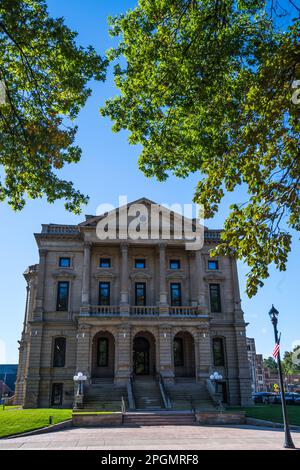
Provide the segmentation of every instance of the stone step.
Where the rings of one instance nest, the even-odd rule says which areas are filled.
[[[147,413],[126,413],[124,416],[124,425],[146,426],[150,426],[183,425],[195,425],[195,416],[191,413],[183,414],[177,413],[179,414]]]

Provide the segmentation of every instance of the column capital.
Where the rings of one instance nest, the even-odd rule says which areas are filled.
[[[127,251],[129,247],[129,243],[127,242],[122,242],[121,241],[120,246],[121,251]]]
[[[48,251],[48,250],[44,248],[40,248],[39,251],[40,258],[41,257],[45,257],[47,255]]]

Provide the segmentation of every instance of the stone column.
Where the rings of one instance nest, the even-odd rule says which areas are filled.
[[[89,243],[85,243],[84,246],[83,270],[82,289],[82,300],[81,298],[82,305],[89,305],[90,303],[90,270],[91,248],[91,244]]]
[[[88,383],[90,382],[91,374],[91,353],[92,355],[91,346],[91,333],[90,329],[91,329],[90,325],[80,324],[78,327],[78,331],[76,337],[77,341],[76,358],[76,370],[73,372],[81,372],[87,375],[88,379]]]
[[[197,271],[196,256],[194,251],[191,251],[186,254],[188,254],[189,266],[189,295],[190,299],[189,299],[191,307],[192,306],[197,306],[198,304],[198,292],[199,274]]]
[[[159,298],[160,306],[162,307],[166,307],[168,306],[167,299],[166,276],[166,244],[162,242],[159,246],[159,281],[160,287],[159,294],[160,292]]]
[[[233,296],[234,308],[234,315],[237,320],[239,320],[243,319],[243,312],[241,306],[241,302],[239,284],[237,268],[237,264],[235,258],[231,257],[232,275]]]
[[[26,388],[25,395],[24,404],[24,408],[35,408],[39,406],[39,399],[40,377],[40,367],[41,353],[42,341],[43,329],[41,324],[34,325],[34,322],[31,326],[30,332],[29,347],[30,347],[27,374]]]
[[[128,243],[122,243],[120,244],[121,254],[121,289],[120,296],[121,294],[120,302],[122,313],[127,314],[129,313],[129,306],[128,283]]]
[[[238,372],[238,376],[240,396],[240,406],[248,406],[253,404],[251,397],[252,392],[251,383],[251,379],[249,363],[247,352],[246,335],[245,325],[235,326],[236,349],[237,353]]]
[[[195,347],[198,355],[197,360],[197,380],[204,380],[209,377],[212,364],[211,343],[210,332],[208,323],[198,326],[198,330]]]
[[[206,314],[208,313],[207,297],[206,292],[206,287],[204,279],[204,267],[203,256],[200,249],[195,252],[196,260],[195,258],[196,266],[196,271],[197,285],[196,289],[197,293],[198,303],[201,309],[201,313]]]
[[[159,361],[158,368],[165,382],[172,383],[174,382],[174,377],[173,352],[173,342],[172,327],[167,325],[159,327]]]
[[[132,361],[131,360],[132,353],[131,342],[131,334],[130,325],[126,324],[121,324],[118,328],[116,340],[115,344],[116,352],[116,361],[117,363],[115,373],[115,383],[127,383],[130,377],[132,371],[131,366]]]
[[[33,315],[33,319],[36,320],[42,320],[43,315],[44,303],[44,288],[45,278],[46,262],[47,250],[43,249],[40,249],[39,251],[40,261],[39,259],[38,273],[37,290],[36,295],[36,299],[35,310]]]

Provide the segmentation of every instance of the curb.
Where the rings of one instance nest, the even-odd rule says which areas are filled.
[[[72,419],[68,419],[70,420],[63,421],[59,423],[45,427],[32,430],[27,432],[1,437],[0,440],[13,439],[13,438],[30,436],[35,435],[42,434],[69,428],[72,427]]]
[[[259,419],[255,418],[246,417],[246,424],[257,426],[276,428],[283,428],[283,424],[266,420]],[[290,429],[296,431],[300,431],[300,426],[293,425],[289,425]]]

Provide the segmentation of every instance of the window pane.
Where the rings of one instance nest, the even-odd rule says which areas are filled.
[[[110,268],[111,266],[111,259],[109,258],[100,258],[100,267],[105,268]]]
[[[180,269],[180,260],[170,260],[170,264],[169,265],[170,269]]]
[[[135,262],[135,268],[139,269],[143,269],[147,266],[146,265],[145,259],[136,259]]]
[[[60,338],[55,338],[54,344],[53,363],[53,367],[64,367],[65,365],[65,359],[66,343],[66,339],[62,337]]]
[[[110,305],[110,283],[108,282],[103,282],[99,283],[99,305]]]
[[[209,260],[208,263],[208,269],[211,270],[218,270],[218,261],[214,260]]]
[[[100,367],[107,367],[108,365],[108,339],[106,338],[99,338],[98,343],[98,344],[97,365]]]
[[[60,257],[59,260],[59,267],[70,267],[70,258],[68,257]]]
[[[174,306],[180,306],[182,305],[181,298],[181,284],[179,283],[171,283],[170,287],[171,293],[171,305]]]
[[[146,284],[144,283],[136,283],[135,286],[135,305],[138,306],[142,306],[146,305]]]
[[[174,365],[177,366],[184,366],[184,361],[183,346],[183,342],[182,338],[175,338],[174,341]]]
[[[214,338],[213,341],[213,353],[214,365],[217,366],[224,366],[225,364],[224,357],[224,353],[223,342],[222,338]]]
[[[53,385],[52,383],[52,388],[51,405],[60,405],[62,404],[63,392],[63,384],[61,383],[54,383]]]
[[[209,285],[210,293],[210,298],[211,312],[221,312],[221,308],[220,289],[220,285],[218,284],[211,284]]]
[[[59,282],[58,283],[57,304],[57,311],[67,311],[68,309],[69,286],[69,282],[61,281]]]

